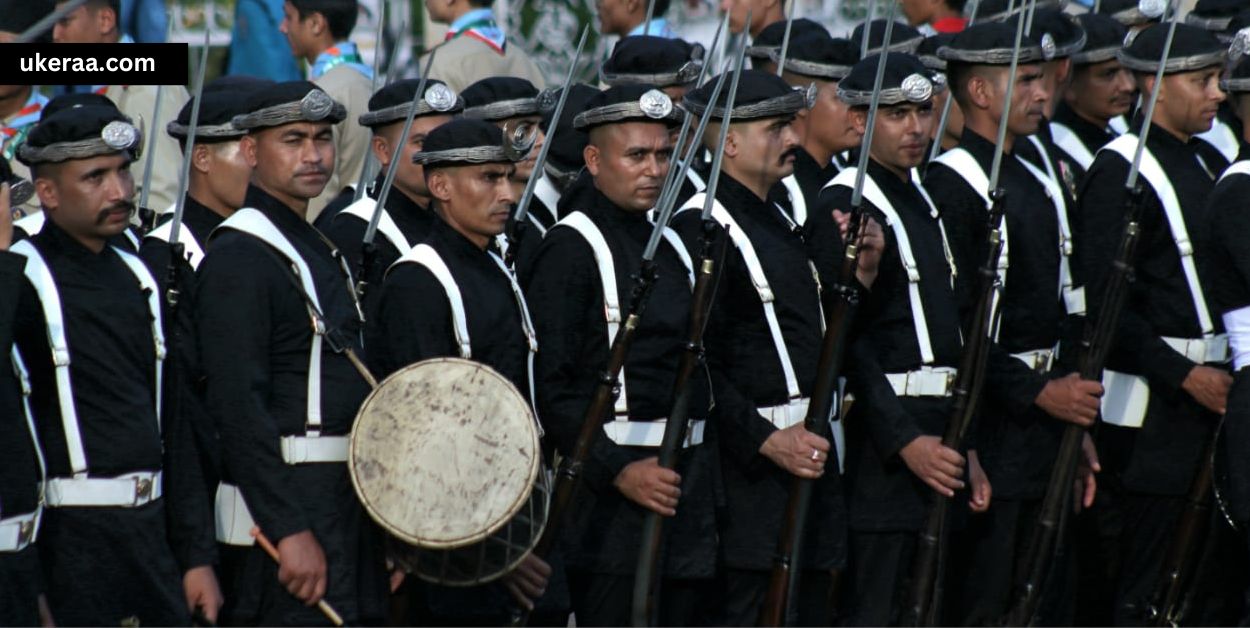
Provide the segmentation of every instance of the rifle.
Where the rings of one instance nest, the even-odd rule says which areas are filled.
[[[568,71],[559,97],[553,113],[552,122],[525,188],[516,208],[516,212],[513,218],[511,231],[508,235],[509,245],[505,254],[505,263],[510,268],[514,266],[517,250],[526,230],[525,222],[529,212],[529,207],[535,194],[537,182],[544,176],[545,163],[554,139],[562,112],[568,97],[576,69],[580,61],[589,30],[588,25],[583,28],[577,50]]]
[[[717,260],[723,258],[726,241],[722,240],[719,255],[713,258],[712,233],[716,223],[709,218],[715,186],[712,182],[704,214],[702,248],[693,292],[687,340],[674,380],[672,404],[657,457],[659,467],[675,469],[682,444],[686,437],[690,388],[689,383],[703,361],[703,337],[714,292]],[[632,623],[636,626],[657,625],[660,571],[657,567],[660,559],[664,519],[659,513],[647,510],[643,518],[638,565],[636,570],[632,606]],[[701,142],[693,142],[676,176],[667,177],[671,186],[665,189],[657,208],[656,225],[667,225],[677,198],[678,192],[695,157],[702,146]],[[701,138],[711,117],[710,110],[718,98],[729,71],[725,71],[717,80],[710,97],[708,110],[704,112],[695,135]],[[744,37],[737,55],[723,132],[728,128],[728,111],[732,110],[745,47]],[[723,156],[723,148],[716,153],[712,169],[712,181],[718,178]],[[689,129],[692,114],[687,113],[678,141],[679,153]],[[658,246],[661,232],[657,229],[648,243],[648,251]],[[700,71],[700,83],[707,69],[706,63]],[[718,30],[713,45],[717,44],[722,30]]]
[[[836,282],[832,289],[836,297],[833,306],[826,311],[826,323],[813,391],[804,421],[805,430],[827,439],[831,438],[829,423],[836,408],[835,398],[852,321],[859,304],[859,295],[854,285],[862,223],[864,219],[863,194],[867,166],[879,108],[881,91],[898,2],[894,1],[890,5],[883,35],[883,48],[878,60],[864,136],[861,140],[855,184],[852,194],[850,228],[843,246],[842,262]],[[778,626],[788,624],[793,618],[792,602],[797,596],[801,570],[802,545],[815,485],[815,480],[793,477],[790,481],[790,491],[768,587],[758,622],[762,626]]]
[[[1161,62],[1156,74],[1156,87],[1146,104],[1144,123],[1126,184],[1125,226],[1111,272],[1102,294],[1102,306],[1096,321],[1087,325],[1081,347],[1080,377],[1085,380],[1100,381],[1113,342],[1118,320],[1128,297],[1129,285],[1132,281],[1136,247],[1140,237],[1140,219],[1142,211],[1143,186],[1139,180],[1140,164],[1145,148],[1167,57],[1170,51],[1179,15],[1177,10],[1170,24]],[[1070,425],[1065,428],[1036,524],[1029,540],[1021,567],[1022,582],[1018,586],[1018,595],[1008,615],[1008,623],[1015,625],[1032,625],[1052,559],[1062,530],[1062,513],[1071,496],[1081,452],[1081,445],[1087,430],[1077,425]]]
[[[436,49],[431,52],[419,81],[390,161],[371,216],[363,238],[358,280],[355,288],[358,300],[363,302],[368,286],[368,280],[377,259],[377,248],[374,241],[397,170],[404,148],[408,143],[412,125],[427,85],[429,72],[438,50]]]
[[[998,186],[1010,113],[1026,19],[1022,16],[1017,20],[1012,59],[1007,74],[1008,80],[1003,111],[1000,118],[989,182],[990,207],[988,221],[989,250],[986,260],[977,272],[977,300],[969,326],[968,339],[952,389],[953,402],[952,411],[941,440],[941,445],[959,451],[979,405],[994,324],[997,315],[998,267],[1004,244],[1001,229],[1005,211],[1006,190]],[[943,592],[940,570],[946,542],[945,524],[952,500],[944,495],[935,494],[928,507],[925,521],[919,535],[913,562],[913,573],[908,605],[904,610],[904,625],[936,625]],[[1035,7],[1037,0],[1032,0],[1031,9]]]

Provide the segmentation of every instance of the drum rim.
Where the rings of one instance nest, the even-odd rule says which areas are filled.
[[[509,524],[529,501],[533,486],[542,467],[542,456],[538,425],[530,403],[511,381],[487,364],[458,357],[438,357],[415,362],[397,370],[379,383],[363,401],[355,416],[350,436],[347,465],[351,482],[360,502],[373,521],[387,533],[402,541],[424,549],[447,550],[469,546],[481,542]],[[390,381],[415,368],[433,366],[440,364],[456,364],[470,366],[481,370],[488,376],[496,379],[505,385],[507,390],[521,401],[532,429],[528,430],[532,440],[532,450],[538,454],[531,458],[527,485],[532,489],[523,492],[494,523],[482,531],[453,540],[441,541],[417,537],[398,529],[381,515],[380,510],[363,491],[356,470],[358,440],[357,431],[362,415],[373,399]]]

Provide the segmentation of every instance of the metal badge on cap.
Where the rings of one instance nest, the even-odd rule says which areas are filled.
[[[677,72],[677,81],[680,83],[688,83],[697,79],[703,66],[699,60],[692,60],[685,63]]]
[[[661,91],[656,89],[652,89],[643,94],[639,100],[639,106],[642,112],[649,117],[655,119],[662,119],[670,115],[673,109],[672,101],[666,94]]]
[[[513,161],[521,161],[527,157],[536,141],[538,130],[538,126],[522,120],[510,120],[503,126],[503,151],[506,157]]]
[[[1138,11],[1151,20],[1163,16],[1167,8],[1168,0],[1141,0],[1138,4]]]
[[[557,104],[559,99],[559,90],[556,88],[551,88],[541,91],[536,98],[536,103],[539,110],[543,112],[553,111]]]
[[[440,83],[434,83],[424,93],[423,98],[430,107],[434,111],[444,112],[454,108],[456,101],[456,95],[447,85]]]
[[[933,91],[933,84],[929,79],[920,74],[915,73],[906,77],[901,84],[901,90],[904,97],[911,102],[922,102],[929,99],[932,95]]]
[[[120,150],[134,147],[138,143],[139,133],[134,126],[127,122],[120,120],[115,120],[105,125],[101,132],[101,137],[105,144],[112,148]]]
[[[815,105],[818,97],[819,89],[815,82],[810,82],[806,88],[800,87],[796,87],[796,89],[800,89],[804,91],[805,107],[808,109],[812,109]]]
[[[315,89],[308,92],[300,101],[300,110],[301,114],[305,119],[312,120],[320,120],[330,115],[334,107],[334,101],[329,95],[319,89]]]
[[[1234,35],[1230,43],[1229,53],[1230,63],[1235,64],[1250,51],[1250,26],[1240,30]]]
[[[1043,34],[1041,41],[1041,48],[1044,59],[1048,61],[1053,59],[1056,53],[1057,49],[1056,43],[1054,37],[1048,32]]]

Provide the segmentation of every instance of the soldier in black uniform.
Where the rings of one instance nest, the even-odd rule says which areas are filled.
[[[885,71],[864,190],[864,208],[875,221],[888,226],[879,271],[857,314],[862,326],[848,356],[849,391],[856,399],[847,418],[847,483],[850,530],[850,569],[845,601],[849,625],[891,625],[898,622],[900,584],[909,576],[915,544],[927,503],[934,490],[950,495],[964,488],[964,455],[938,443],[951,409],[951,385],[961,354],[959,310],[954,291],[956,271],[938,211],[919,181],[919,169],[927,156],[929,129],[936,115],[933,105],[934,86],[927,69],[915,56],[890,52]],[[808,224],[808,245],[812,249],[839,249],[840,240],[832,211],[849,212],[856,176],[854,167],[840,173],[821,194],[820,202]],[[852,122],[863,133],[880,54],[859,61],[839,86],[839,97],[851,108]],[[982,473],[972,473],[971,506],[981,511],[989,505],[989,488]],[[830,286],[837,271],[830,258],[821,269],[823,283]]]
[[[1240,148],[1243,120],[1226,101],[1221,107],[1211,129],[1195,136],[1203,142],[1198,145],[1200,158],[1216,179],[1232,162],[1237,161]],[[1236,0],[1198,0],[1185,18],[1186,23],[1209,31],[1223,42],[1230,42],[1239,28],[1250,26],[1245,18],[1250,16],[1250,5]]]
[[[931,142],[941,142],[941,150],[954,148],[958,143],[963,131],[963,116],[958,104],[952,101],[949,107],[945,128],[938,129],[941,114],[951,96],[946,74],[947,62],[938,56],[938,50],[953,39],[955,33],[939,33],[925,38],[914,52],[921,61],[934,75],[934,109],[937,113],[934,120]],[[932,145],[926,155],[926,167],[929,154],[932,154]],[[941,137],[936,136],[941,131]],[[922,172],[926,169],[922,166]]]
[[[31,378],[31,403],[48,469],[39,550],[49,605],[54,621],[69,625],[131,622],[186,624],[189,601],[209,603],[216,586],[211,564],[187,563],[186,547],[172,547],[166,524],[167,509],[205,531],[212,520],[193,520],[178,500],[203,501],[202,492],[165,495],[163,450],[186,451],[162,433],[165,328],[157,282],[138,257],[110,243],[110,239],[126,231],[133,211],[133,181],[129,168],[140,139],[138,130],[114,106],[89,106],[63,110],[43,118],[19,151],[19,158],[31,168],[47,222],[39,234],[12,247],[26,258],[26,282],[18,306],[15,337]]]
[[[10,357],[10,368],[0,368],[0,454],[6,462],[0,469],[0,623],[7,625],[36,625],[41,623],[41,609],[47,609],[42,590],[38,549],[35,545],[41,513],[41,483],[44,478],[44,464],[28,400],[29,382],[24,365],[14,350],[15,317],[24,281],[25,257],[8,250],[13,241],[13,215],[10,211],[8,183],[0,186],[0,351]]]
[[[1143,95],[1161,89],[1143,158],[1139,181],[1144,190],[1134,281],[1119,321],[1104,383],[1108,384],[1098,435],[1105,466],[1121,489],[1117,497],[1125,522],[1119,541],[1124,556],[1116,598],[1115,621],[1119,624],[1141,623],[1178,517],[1218,418],[1225,410],[1231,378],[1227,370],[1227,340],[1207,298],[1213,278],[1221,271],[1212,255],[1206,207],[1214,182],[1197,158],[1192,136],[1208,129],[1224,96],[1218,84],[1226,50],[1213,35],[1188,25],[1178,25],[1161,87],[1154,81],[1168,27],[1157,25],[1146,28],[1120,54],[1121,64],[1133,71]],[[1101,295],[1123,227],[1127,177],[1136,147],[1139,125],[1099,151],[1080,191],[1082,255],[1090,296]],[[1091,316],[1096,316],[1100,305],[1091,300]]]
[[[884,39],[886,19],[875,19],[871,22],[860,22],[852,32],[849,38],[856,50],[863,50],[863,39],[866,30],[869,38],[867,52],[871,54],[880,52]],[[925,37],[920,31],[910,26],[896,23],[892,28],[889,49],[893,52],[903,52],[914,53]]]
[[[832,38],[822,32],[791,39],[782,78],[797,89],[808,90],[814,85],[816,90],[813,105],[809,111],[800,111],[793,125],[802,145],[795,151],[794,174],[782,180],[790,194],[794,221],[801,225],[806,223],[810,213],[808,209],[815,205],[819,191],[842,169],[841,155],[860,144],[860,135],[850,122],[847,106],[837,98],[838,83],[848,73],[859,57],[859,51],[849,40]]]
[[[471,118],[485,120],[501,127],[508,124],[526,124],[538,129],[534,149],[529,158],[517,164],[512,180],[518,199],[533,172],[538,152],[546,138],[541,129],[542,113],[545,108],[554,107],[556,100],[552,98],[553,92],[544,92],[541,107],[539,90],[526,79],[509,76],[497,76],[480,80],[467,87],[462,93],[465,108],[462,115]]]
[[[543,128],[546,135],[553,138],[544,168],[543,178],[536,184],[534,197],[529,207],[531,225],[544,234],[547,226],[554,225],[564,214],[560,201],[563,195],[578,177],[585,166],[583,154],[588,140],[585,133],[573,127],[575,118],[584,108],[586,102],[601,90],[584,83],[575,83],[570,88],[570,92],[559,120],[554,120],[554,109],[543,112]],[[546,212],[542,218],[533,217],[535,212]]]
[[[668,95],[676,105],[680,103],[687,90],[693,87],[703,64],[704,48],[699,44],[692,44],[683,40],[652,36],[634,35],[622,39],[616,44],[610,57],[600,68],[600,81],[608,87],[631,84],[652,85]]]
[[[346,469],[347,439],[357,409],[370,389],[344,353],[361,348],[361,315],[345,260],[304,218],[308,204],[324,187],[335,162],[331,126],[345,117],[345,108],[309,82],[297,81],[277,84],[248,98],[247,114],[234,117],[232,125],[249,133],[240,141],[244,158],[254,169],[243,207],[217,228],[197,276],[195,325],[206,382],[206,400],[221,437],[224,483],[218,496],[220,532],[232,543],[246,544],[252,522],[276,544],[280,558],[278,565],[259,547],[252,547],[230,592],[237,622],[271,624],[323,624],[327,619],[308,605],[324,598],[350,623],[378,622],[384,615],[386,585],[380,536],[361,508]]]
[[[537,345],[523,295],[511,272],[489,244],[502,232],[516,199],[509,180],[515,158],[505,151],[501,129],[481,120],[461,119],[432,130],[421,150],[412,156],[424,170],[437,218],[427,238],[404,254],[388,271],[381,287],[377,315],[367,335],[378,377],[384,377],[412,363],[435,357],[459,357],[484,363],[505,376],[527,399],[532,392],[532,361]],[[504,587],[493,585],[465,589],[425,586],[429,614],[421,622],[432,625],[447,624],[496,625],[508,622],[509,604],[505,588],[527,609],[544,593],[551,568],[532,554],[520,567],[504,577]],[[567,599],[563,602],[564,615],[534,616],[530,621],[542,625],[553,622],[567,623]],[[451,290],[439,279],[444,268],[457,289]]]
[[[960,145],[931,162],[924,182],[943,217],[958,269],[970,269],[960,280],[961,301],[967,321],[978,296],[969,290],[988,255],[989,179],[1009,79],[1015,82],[998,186],[1006,191],[1003,228],[1005,244],[997,270],[1004,287],[997,306],[999,321],[987,368],[985,391],[975,435],[978,456],[993,487],[994,502],[987,513],[972,518],[963,534],[965,545],[954,579],[965,586],[964,599],[950,603],[959,623],[996,623],[1007,610],[1016,566],[1023,552],[1016,541],[1033,528],[1065,424],[1091,425],[1097,414],[1100,385],[1083,381],[1056,360],[1067,317],[1084,307],[1079,291],[1072,287],[1067,207],[1057,183],[1018,154],[1019,146],[1042,124],[1048,94],[1042,84],[1044,55],[1039,41],[1026,35],[1022,42],[1016,76],[1008,76],[1017,29],[1012,23],[982,22],[960,33],[940,53],[948,62],[951,89],[964,114],[965,128]],[[1093,498],[1093,477],[1086,474],[1085,505]]]
[[[659,566],[662,577],[659,621],[663,626],[699,623],[715,572],[717,540],[714,513],[715,450],[705,443],[709,403],[706,375],[698,373],[691,380],[688,435],[675,470],[658,467],[656,454],[670,407],[674,379],[688,331],[693,270],[677,235],[666,229],[655,257],[657,279],[622,372],[614,411],[592,444],[581,491],[562,546],[569,566],[573,609],[579,625],[625,625],[629,620],[643,514],[648,510],[664,515],[667,551]],[[600,373],[606,368],[610,342],[628,313],[634,275],[639,272],[643,250],[654,228],[645,215],[656,203],[672,150],[670,131],[681,115],[663,91],[644,85],[615,86],[590,99],[574,124],[589,134],[586,172],[561,199],[571,210],[546,236],[523,279],[541,346],[535,371],[539,413],[558,450],[567,455],[572,449]]]
[[[829,441],[806,430],[803,424],[816,370],[823,323],[820,288],[799,228],[782,206],[787,197],[780,181],[791,174],[800,139],[791,126],[797,113],[809,105],[805,92],[794,90],[779,77],[758,70],[743,70],[724,148],[718,146],[719,128],[725,116],[728,90],[723,90],[716,103],[709,102],[714,80],[688,94],[682,106],[693,115],[713,115],[703,140],[709,151],[725,151],[711,218],[717,223],[710,237],[733,239],[724,261],[704,340],[715,398],[715,419],[726,502],[720,532],[725,625],[754,625],[758,619],[778,545],[788,493],[794,476],[817,481],[804,547],[800,590],[792,602],[802,625],[826,625],[832,621],[830,572],[846,565],[845,510],[837,458]],[[692,252],[700,250],[704,229],[700,215],[706,198],[701,192],[685,203],[672,222]]]
[[[1152,24],[1159,23],[1159,17],[1146,15],[1139,8],[1140,0],[1103,0],[1099,6],[1097,12],[1110,17],[1124,25],[1132,31],[1137,32]]]
[[[407,79],[386,85],[370,98],[368,112],[360,115],[358,123],[372,130],[371,150],[380,166],[379,175],[369,187],[369,193],[338,211],[334,211],[335,201],[318,218],[323,232],[340,250],[355,274],[363,268],[363,239],[377,205],[376,201],[408,115],[415,100],[417,109],[387,198],[387,207],[383,209],[373,241],[375,251],[363,280],[368,286],[380,286],[387,268],[412,247],[424,240],[437,220],[430,208],[430,197],[421,166],[412,163],[412,155],[421,149],[424,140],[432,130],[452,120],[463,108],[463,100],[441,81],[429,80],[421,99],[414,99],[421,80]],[[366,313],[371,312],[376,291],[366,291]]]
[[[1135,88],[1130,71],[1121,66],[1117,55],[1128,32],[1127,27],[1107,16],[1097,13],[1087,13],[1078,17],[1086,34],[1086,44],[1071,56],[1072,80],[1061,101],[1057,102],[1052,120],[1049,125],[1064,183],[1075,196],[1098,150],[1120,134],[1111,127],[1113,121],[1121,121],[1132,105]]]

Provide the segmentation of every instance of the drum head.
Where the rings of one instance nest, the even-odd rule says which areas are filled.
[[[365,508],[380,526],[399,539],[422,548],[449,549],[478,542],[502,527],[526,504],[540,469],[541,456],[538,431],[527,401],[506,378],[483,364],[457,358],[442,358],[423,361],[401,369],[382,382],[366,399],[355,420],[348,462],[352,481]]]

